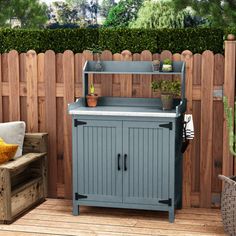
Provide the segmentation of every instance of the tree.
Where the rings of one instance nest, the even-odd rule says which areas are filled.
[[[128,25],[132,28],[148,28],[152,29],[159,28],[178,28],[195,27],[199,25],[206,23],[201,17],[196,16],[194,12],[191,8],[175,11],[175,10],[171,1],[163,1],[165,0],[158,1],[146,0],[138,12],[137,19]]]
[[[103,0],[101,4],[100,11],[101,16],[106,17],[107,17],[109,12],[111,8],[115,6],[116,4],[114,0]]]
[[[236,22],[236,1],[234,0],[181,0],[173,0],[176,9],[178,10],[186,8],[186,7],[190,6],[195,10],[197,14],[207,19],[209,23],[209,25],[214,27],[231,26],[235,26]]]
[[[133,28],[151,28],[149,29],[156,28],[183,28],[184,26],[184,21],[185,15],[188,14],[184,11],[180,11],[177,13],[175,12],[173,6],[172,8],[171,2],[165,1],[157,1],[159,2],[149,0],[144,2],[137,15],[137,19],[134,21],[130,23],[130,27]]]
[[[137,16],[137,13],[141,6],[143,2],[143,0],[121,0],[119,3],[110,10],[106,20],[104,23],[104,26],[107,27],[128,27],[128,26],[130,22],[135,20]]]
[[[81,17],[85,23],[86,22],[89,24],[97,24],[97,15],[99,6],[98,1],[99,0],[89,0],[91,1],[83,0],[66,0],[66,1],[69,5],[70,6],[76,9],[80,15],[80,19]]]
[[[46,4],[43,4],[38,1],[40,0],[11,0],[7,1],[1,0],[0,3],[1,14],[0,15],[0,25],[3,26],[10,26],[11,28],[13,20],[15,20],[19,21],[19,24],[21,28],[34,28],[43,27],[47,20],[47,8]]]
[[[67,3],[63,2],[54,2],[53,5],[56,13],[55,16],[56,17],[55,21],[60,23],[61,24],[76,24],[80,19],[78,15],[78,12],[76,8],[74,8],[70,7]]]

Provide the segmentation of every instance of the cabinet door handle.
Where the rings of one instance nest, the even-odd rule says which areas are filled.
[[[118,154],[118,171],[122,170],[121,169],[120,166],[120,160],[121,154]]]
[[[124,171],[127,171],[127,154],[125,154],[124,157]]]

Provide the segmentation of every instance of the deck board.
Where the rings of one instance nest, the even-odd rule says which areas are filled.
[[[67,200],[53,199],[48,199],[48,200],[19,219],[11,225],[0,225],[0,235],[9,236],[27,236],[31,235],[36,236],[60,236],[81,236],[86,235],[117,236],[164,235],[190,235],[225,235],[223,229],[219,209],[201,209],[193,208],[178,210],[176,213],[176,219],[174,224],[169,224],[167,213],[160,212],[136,210],[103,208],[93,207],[81,207],[81,216],[72,216],[71,212],[72,210],[71,201]]]

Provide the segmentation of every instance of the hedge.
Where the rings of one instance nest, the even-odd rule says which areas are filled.
[[[71,50],[76,53],[95,46],[104,49],[108,49],[115,53],[127,49],[134,53],[139,53],[144,50],[149,50],[154,53],[163,51],[164,50],[169,50],[173,53],[177,53],[187,49],[195,53],[201,53],[205,50],[211,50],[215,53],[223,53],[223,45],[224,37],[229,33],[236,33],[236,28],[219,29],[199,28],[177,29],[160,29],[156,30],[134,29],[112,29],[108,28],[90,29],[61,29],[51,30],[53,29],[37,30],[5,29],[0,30],[0,54],[14,49],[20,52],[25,52],[32,49],[39,53],[50,49],[56,52],[63,52],[66,50]]]

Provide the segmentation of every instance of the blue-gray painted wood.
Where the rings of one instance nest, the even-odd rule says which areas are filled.
[[[95,68],[96,61],[86,61],[85,65],[83,69],[83,95],[85,98],[88,93],[88,78],[89,74],[134,74],[155,75],[179,75],[181,79],[181,99],[184,100],[185,98],[185,62],[181,61],[176,61],[172,63],[173,71],[169,72],[153,71],[152,66],[152,62],[150,61],[102,61],[103,66],[103,70],[101,71],[96,71]],[[161,65],[160,69],[162,67],[162,63]]]
[[[150,61],[101,61],[103,67],[102,71],[99,71],[95,70],[96,61],[88,61],[83,69],[85,73],[108,74],[163,74],[167,75],[174,74],[182,74],[185,63],[181,61],[175,61],[172,63],[173,69],[173,71],[171,72],[153,71],[152,62]],[[162,63],[161,65],[160,69],[161,67],[162,69]]]
[[[185,88],[185,66],[184,62],[174,62],[174,72],[164,74],[179,74],[181,77],[182,98],[174,100],[174,109],[170,111],[162,111],[160,99],[154,98],[119,98],[103,97],[98,99],[98,107],[94,108],[88,108],[86,102],[85,96],[88,92],[88,80],[89,74],[160,74],[151,71],[151,62],[104,62],[104,71],[100,72],[94,71],[94,62],[86,61],[83,76],[84,96],[68,106],[68,110],[74,119],[86,122],[86,124],[73,128],[73,194],[78,193],[87,197],[82,199],[76,200],[74,194],[73,199],[73,215],[79,215],[79,205],[111,207],[154,210],[169,211],[169,221],[174,223],[174,212],[175,208],[181,208],[182,194],[182,155],[181,151],[182,137],[183,115],[186,109]],[[172,122],[172,130],[158,126],[164,124]],[[171,199],[172,205],[167,205],[158,201]],[[127,171],[125,168],[124,157],[127,153]],[[118,154],[120,154],[120,165],[121,169],[118,171]],[[132,113],[132,116],[124,115],[125,112]],[[109,115],[107,112],[116,111]],[[150,116],[147,112],[155,114]],[[99,116],[95,112],[100,111]],[[122,111],[123,114],[117,114]]]
[[[122,123],[118,121],[105,121],[83,120],[88,124],[79,126],[75,128],[78,142],[76,146],[77,148],[78,155],[75,154],[75,158],[78,161],[73,163],[77,164],[75,175],[77,172],[77,177],[75,180],[76,188],[79,194],[87,196],[87,198],[83,201],[91,201],[95,200],[97,201],[122,202],[122,171],[118,171],[117,164],[117,156],[119,152],[122,152]]]
[[[163,128],[159,128],[160,122],[123,122],[123,150],[124,154],[127,154],[128,160],[128,167],[127,171],[124,171],[123,178],[123,186],[124,190],[123,199],[123,203],[127,203],[144,204],[142,205],[151,204],[160,205],[159,200],[165,199],[169,199],[169,191],[168,187],[169,183],[169,141],[169,129]]]
[[[125,116],[141,116],[148,117],[146,116],[161,117],[179,117],[186,109],[186,100],[174,99],[174,109],[170,110],[162,110],[161,100],[157,98],[124,98],[106,97],[102,97],[98,99],[98,106],[93,108],[87,107],[85,103],[85,99],[83,98],[78,99],[75,103],[70,104],[68,107],[69,114],[74,115],[99,115],[103,116],[107,114],[110,115],[116,116],[120,115]]]

